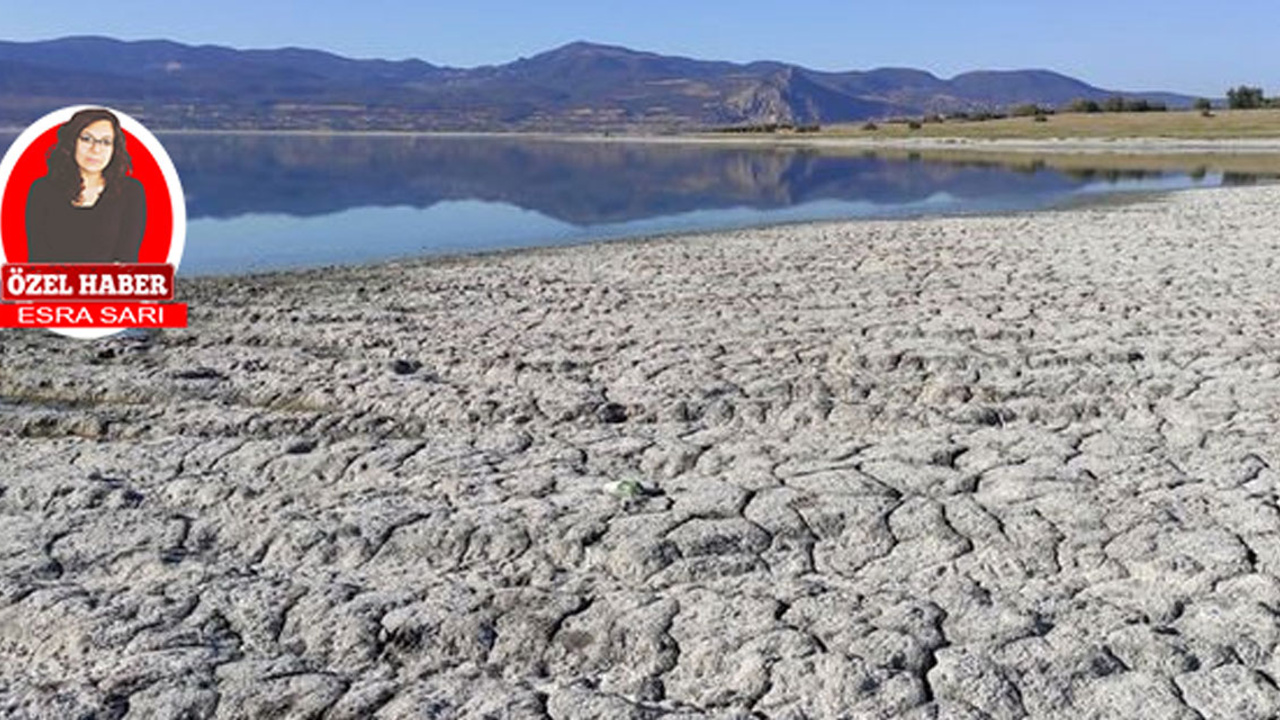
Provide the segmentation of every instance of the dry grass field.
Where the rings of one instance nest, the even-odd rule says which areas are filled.
[[[700,134],[698,140],[729,144],[767,144],[820,147],[822,153],[857,154],[896,159],[1001,165],[1029,171],[1044,167],[1073,172],[1175,171],[1192,173],[1217,172],[1280,177],[1280,154],[1272,147],[1231,147],[1231,141],[1280,141],[1280,109],[1214,110],[1208,117],[1197,111],[1126,113],[1063,113],[1045,116],[1041,122],[1032,117],[1015,117],[984,121],[955,119],[919,123],[913,129],[906,119],[826,125],[814,133]],[[1158,145],[1163,140],[1182,143],[1204,141],[1205,147],[1190,148]],[[1092,143],[1092,148],[1071,147],[1057,140],[1077,140]]]
[[[1017,170],[1034,171],[1041,168],[1049,168],[1069,173],[1146,172],[1229,173],[1275,178],[1280,177],[1280,153],[1139,153],[1133,152],[1099,153],[1000,151],[987,148],[929,148],[917,150],[903,148],[888,147],[871,150],[850,147],[846,152],[891,159],[1001,166]],[[823,152],[840,152],[825,148]]]
[[[863,129],[862,123],[826,126],[814,136],[831,137],[901,138],[910,137],[947,137],[981,139],[1119,138],[1233,139],[1256,138],[1280,138],[1280,109],[1257,110],[1215,110],[1208,118],[1197,111],[1182,111],[1135,113],[1064,113],[1049,115],[1041,123],[1031,116],[982,121],[955,120],[923,123],[918,129],[911,129],[906,122],[878,122],[875,130]]]

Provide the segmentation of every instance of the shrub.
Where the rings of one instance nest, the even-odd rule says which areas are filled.
[[[922,128],[921,122],[916,120],[910,120],[907,124],[909,129],[914,131]]]
[[[1254,109],[1265,107],[1267,103],[1261,88],[1242,85],[1236,88],[1229,89],[1227,93],[1228,107],[1232,109]]]
[[[1119,96],[1112,96],[1104,100],[1101,107],[1106,112],[1122,112],[1125,108],[1125,101],[1123,97]]]
[[[879,129],[876,123],[869,121],[864,124],[860,127],[864,131],[875,131]]]
[[[1082,98],[1072,101],[1066,108],[1068,112],[1085,113],[1096,113],[1101,112],[1101,107],[1096,101]]]
[[[1035,104],[1022,104],[1014,107],[1011,111],[1012,116],[1017,117],[1026,117],[1043,114],[1043,112],[1039,106]]]
[[[1123,103],[1123,111],[1128,112],[1162,112],[1167,110],[1167,106],[1163,103],[1157,102],[1153,102],[1143,99],[1136,99],[1132,100],[1128,100]]]
[[[1211,101],[1205,98],[1199,98],[1194,101],[1193,108],[1202,112],[1206,112],[1212,110],[1212,105]]]

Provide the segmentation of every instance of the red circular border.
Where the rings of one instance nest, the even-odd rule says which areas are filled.
[[[0,231],[6,263],[27,263],[27,243],[25,213],[28,195],[32,182],[48,173],[46,158],[50,149],[55,145],[58,125],[44,132],[23,151],[10,175],[0,202]],[[140,249],[138,263],[166,263],[173,238],[173,210],[168,186],[157,162],[146,146],[132,134],[123,130],[132,164],[131,176],[141,182],[146,195],[146,218],[143,242]]]

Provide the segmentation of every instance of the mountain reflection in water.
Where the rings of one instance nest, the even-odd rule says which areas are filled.
[[[186,134],[160,134],[180,175],[187,198],[189,226],[182,274],[217,273],[374,261],[398,257],[568,243],[678,231],[696,231],[805,220],[968,213],[1043,208],[1085,194],[1118,190],[1168,189],[1250,180],[1214,173],[1113,170],[1056,171],[1030,159],[1012,168],[989,162],[950,163],[859,155],[833,155],[806,149],[462,136],[374,135]]]
[[[188,190],[190,217],[226,218],[251,213],[281,213],[296,216],[322,215],[359,207],[411,206],[423,209],[446,200],[476,200],[506,203],[576,225],[615,223],[692,211],[728,207],[781,208],[819,200],[865,201],[885,205],[909,204],[944,192],[960,199],[1070,190],[1094,179],[1047,172],[1019,173],[992,166],[893,161],[871,157],[823,155],[813,151],[711,147],[669,144],[573,142],[523,139],[360,136],[178,135],[162,138]]]

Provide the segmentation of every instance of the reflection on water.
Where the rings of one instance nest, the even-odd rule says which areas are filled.
[[[1031,181],[990,167],[928,164],[912,165],[869,157],[823,156],[810,151],[764,150],[619,143],[563,142],[505,138],[226,136],[170,136],[163,139],[183,177],[192,217],[232,217],[252,212],[309,216],[368,206],[428,207],[449,200],[477,200],[510,204],[574,225],[598,225],[722,207],[781,208],[823,199],[860,200],[893,206],[920,200],[941,192],[975,199],[1020,187],[1027,191],[1061,189],[1073,184],[1067,179],[1037,172]]]
[[[170,135],[161,138],[179,171],[187,197],[189,225],[183,275],[356,262],[443,252],[462,252],[804,220],[1000,211],[1045,207],[1089,193],[1244,183],[1257,177],[1190,169],[1184,172],[1086,169],[1056,170],[1032,159],[1009,166],[987,161],[933,162],[914,154],[898,161],[869,155],[825,155],[811,150],[465,137],[321,135]]]

